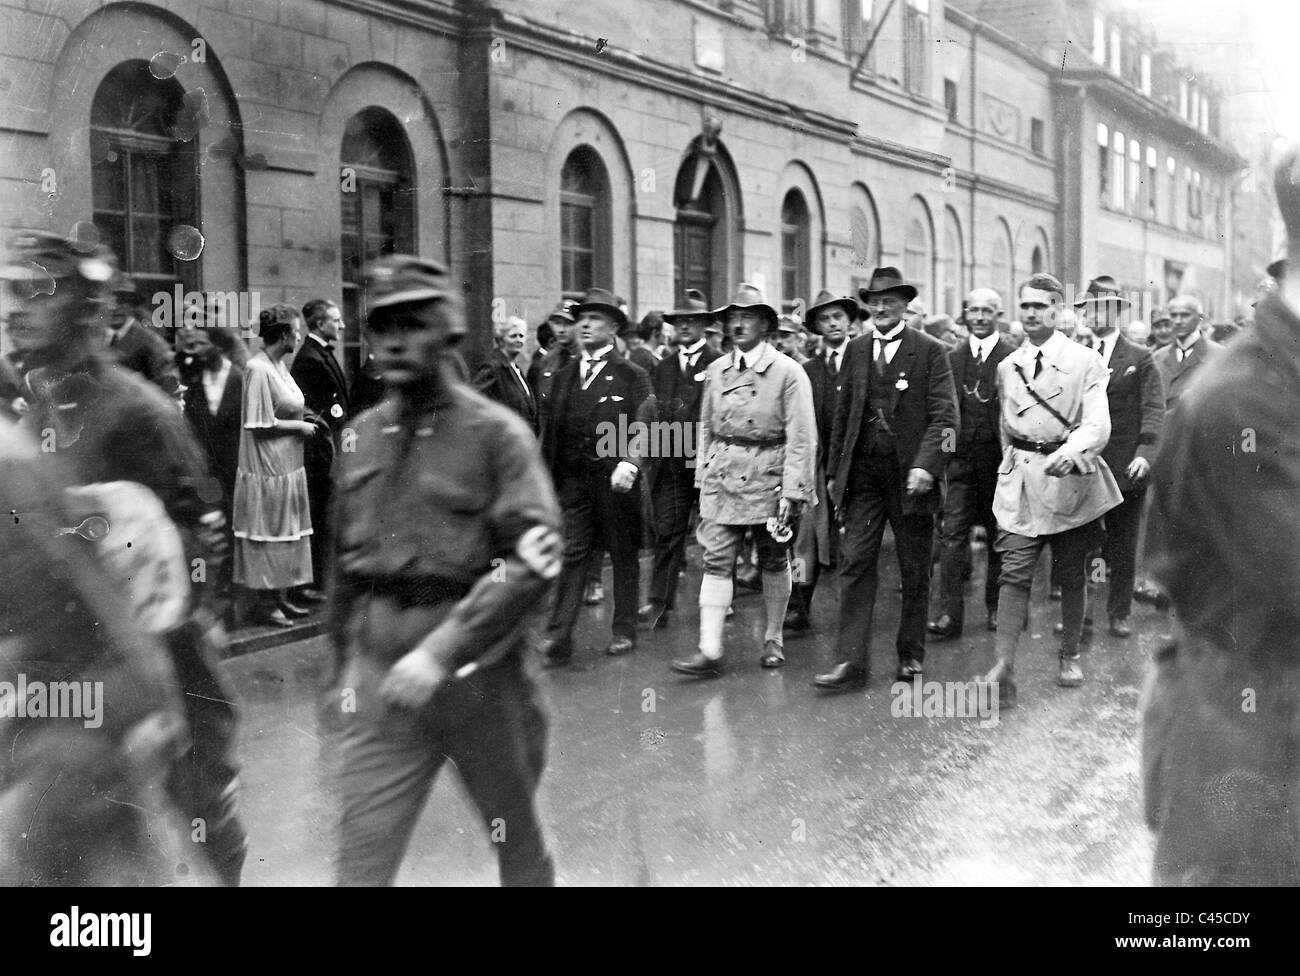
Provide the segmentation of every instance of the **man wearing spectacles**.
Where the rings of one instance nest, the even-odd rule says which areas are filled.
[[[988,539],[985,596],[988,630],[996,629],[1001,558],[993,544],[996,534],[993,503],[1001,454],[998,398],[996,391],[998,365],[1018,348],[997,329],[1002,310],[1001,298],[993,289],[977,288],[966,298],[964,318],[971,335],[949,354],[961,414],[960,431],[954,453],[946,470],[947,487],[941,525],[939,617],[929,624],[929,632],[938,640],[956,638],[962,633],[964,617],[964,573],[969,557],[969,536],[972,525],[984,525]]]

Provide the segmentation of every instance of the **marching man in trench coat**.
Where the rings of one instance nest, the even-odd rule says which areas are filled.
[[[760,665],[770,669],[784,665],[782,630],[792,588],[788,548],[802,506],[815,502],[817,435],[811,387],[803,367],[762,340],[765,332],[776,329],[778,314],[755,286],[741,283],[732,302],[715,313],[730,332],[735,348],[708,365],[702,399],[695,480],[700,490],[700,524],[696,534],[703,548],[704,575],[701,583],[699,651],[693,657],[672,662],[673,670],[702,678],[722,673],[722,632],[733,593],[732,570],[747,528],[753,525],[762,573],[766,626]]]

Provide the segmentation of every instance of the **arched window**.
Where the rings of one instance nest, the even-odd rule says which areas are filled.
[[[178,260],[168,242],[176,225],[198,226],[198,152],[194,126],[187,123],[183,88],[173,79],[155,80],[144,60],[132,60],[115,67],[102,81],[91,104],[91,131],[93,220],[103,242],[115,250],[122,268],[134,278],[140,294],[147,296],[157,291],[170,292],[178,282],[188,291],[199,288],[199,260]]]
[[[413,166],[409,142],[401,123],[385,109],[370,106],[353,116],[346,125],[340,151],[341,177],[341,250],[345,322],[361,322],[361,273],[367,263],[381,256],[396,253],[413,253],[415,249]],[[360,329],[354,328],[344,333],[344,366],[352,373],[360,363]]]
[[[612,288],[609,178],[604,164],[597,152],[586,146],[580,146],[568,155],[561,173],[561,290],[565,297],[577,299],[594,286]]]
[[[960,313],[963,294],[964,254],[960,225],[956,214],[949,207],[945,212],[944,244],[940,261],[940,279],[938,291],[940,309],[946,313],[955,317]]]
[[[796,190],[789,190],[784,199],[781,216],[782,266],[782,310],[788,313],[794,309],[796,299],[808,299],[811,288],[810,253],[811,238],[810,227],[810,214],[803,194]]]
[[[879,255],[879,242],[873,213],[861,206],[853,205],[850,212],[851,238],[853,253],[853,264],[855,268],[864,270],[868,273],[878,265]]]
[[[904,238],[904,263],[903,272],[906,279],[918,289],[921,299],[932,309],[935,305],[934,278],[934,252],[929,214],[919,198],[912,198]]]
[[[710,301],[720,300],[729,293],[733,280],[732,269],[739,212],[739,194],[735,187],[734,175],[719,147],[708,152],[690,151],[679,171],[675,187],[676,220],[674,227],[674,295],[679,296],[688,288],[700,289]]]
[[[1041,246],[1035,245],[1031,255],[1031,273],[1036,274],[1043,271],[1045,262],[1043,250]]]
[[[993,288],[1006,296],[1006,300],[1014,304],[1016,299],[1015,271],[1012,258],[1013,253],[1008,231],[1003,221],[999,220],[995,225],[994,238],[990,260],[990,275]]]

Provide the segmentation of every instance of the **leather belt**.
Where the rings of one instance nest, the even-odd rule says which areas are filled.
[[[469,585],[444,577],[430,576],[426,577],[353,577],[348,581],[362,591],[369,590],[372,595],[389,598],[404,606],[430,606],[461,599],[471,589]]]
[[[1011,446],[1019,449],[1026,450],[1046,455],[1053,453],[1063,445],[1065,441],[1033,441],[1014,436],[1010,438]]]
[[[786,437],[782,435],[766,438],[749,437],[734,435],[714,434],[714,439],[730,444],[741,446],[763,447],[768,446],[778,446],[786,443]]]

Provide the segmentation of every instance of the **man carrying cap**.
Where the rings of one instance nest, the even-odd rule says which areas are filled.
[[[964,624],[964,582],[970,557],[970,530],[975,524],[986,528],[987,556],[984,601],[987,628],[996,629],[1001,557],[993,543],[997,532],[993,506],[1001,450],[997,372],[999,364],[1018,348],[996,328],[1002,309],[1002,298],[991,288],[977,288],[967,296],[963,315],[971,335],[948,355],[960,406],[960,433],[947,468],[941,531],[939,616],[927,627],[936,640],[960,637]]]
[[[791,593],[791,575],[787,549],[802,507],[815,500],[817,436],[810,384],[803,369],[763,340],[764,334],[777,326],[778,314],[755,286],[742,282],[733,300],[716,312],[732,335],[733,350],[707,366],[700,423],[700,441],[694,481],[700,490],[700,523],[697,536],[704,550],[700,602],[699,652],[672,663],[675,672],[707,678],[721,674],[723,664],[722,638],[726,614],[733,597],[732,570],[748,529],[752,529],[757,546],[766,615],[764,643],[759,662],[765,669],[784,665],[782,628]]]
[[[674,327],[677,351],[658,362],[651,377],[655,398],[655,421],[668,425],[654,429],[668,431],[667,451],[653,452],[646,475],[650,488],[655,546],[647,603],[638,612],[638,622],[653,629],[665,626],[674,607],[679,575],[685,561],[685,546],[691,515],[700,497],[695,485],[701,398],[708,365],[720,356],[705,340],[705,329],[714,318],[701,291],[688,288],[675,310],[663,313],[664,320]]]
[[[1105,514],[1105,544],[1102,552],[1108,584],[1108,604],[1109,632],[1120,639],[1132,636],[1128,621],[1133,598],[1139,528],[1144,507],[1149,476],[1165,415],[1165,396],[1161,376],[1149,352],[1126,339],[1120,332],[1131,304],[1109,275],[1094,278],[1075,305],[1089,324],[1108,377],[1106,389],[1111,429],[1102,457],[1116,479],[1123,501]]]
[[[565,532],[564,563],[542,649],[548,666],[567,665],[573,654],[572,638],[592,557],[609,551],[613,568],[614,592],[613,633],[606,654],[623,655],[635,648],[639,585],[640,493],[634,490],[647,451],[646,438],[638,428],[642,408],[653,394],[646,371],[620,356],[613,341],[629,324],[614,294],[599,288],[590,290],[573,310],[577,317],[576,331],[581,353],[555,374],[550,395],[542,406],[542,453],[555,481],[564,516]]]
[[[458,376],[447,352],[466,335],[458,292],[442,264],[398,254],[376,261],[365,269],[368,337],[388,391],[387,398],[354,420],[356,450],[342,453],[337,475],[332,639],[346,667],[327,698],[336,724],[338,780],[342,803],[337,866],[339,885],[391,885],[433,781],[448,758],[454,763],[485,826],[491,827],[503,885],[550,885],[554,874],[533,800],[544,767],[547,723],[526,670],[524,621],[559,571],[559,509],[529,424],[513,411],[480,395]]]
[[[923,331],[904,324],[905,312],[918,293],[894,267],[879,267],[859,296],[871,311],[875,333],[850,341],[842,368],[843,388],[837,406],[827,465],[828,491],[845,527],[840,564],[841,602],[837,666],[813,680],[822,690],[841,691],[864,686],[869,675],[869,652],[878,579],[878,560],[886,520],[895,536],[903,588],[902,613],[896,643],[899,680],[908,681],[922,672],[935,514],[940,503],[939,483],[958,435],[958,411],[946,346]]]
[[[839,539],[833,507],[826,492],[825,470],[835,411],[842,385],[841,380],[844,353],[848,342],[850,328],[858,317],[859,303],[851,297],[838,297],[824,288],[817,296],[807,313],[807,321],[812,331],[822,339],[822,350],[803,364],[810,382],[818,437],[817,473],[816,484],[818,506],[801,521],[794,548],[797,572],[791,601],[785,624],[794,633],[811,629],[812,602],[822,565],[834,568],[838,557]]]
[[[1101,543],[1101,517],[1121,502],[1121,493],[1101,453],[1111,433],[1106,395],[1107,371],[1097,353],[1057,333],[1054,319],[1063,299],[1061,283],[1050,274],[1036,273],[1020,287],[1020,310],[1028,341],[999,364],[998,373],[1004,453],[993,506],[1000,530],[995,543],[1003,556],[998,607],[995,666],[984,678],[996,685],[1003,706],[1015,705],[1014,661],[1020,637],[1027,624],[1031,584],[1043,548],[1051,546],[1054,574],[1061,587],[1063,630],[1060,649],[1058,685],[1071,688],[1083,683],[1079,647],[1084,615],[1086,558]]]

